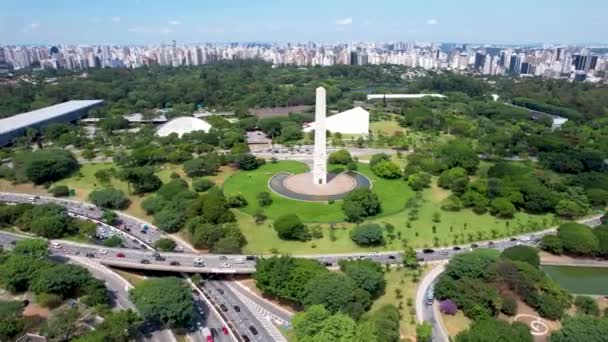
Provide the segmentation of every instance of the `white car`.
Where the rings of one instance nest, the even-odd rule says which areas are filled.
[[[51,242],[51,245],[52,247],[57,249],[62,248],[62,245],[60,243],[56,242]]]
[[[102,249],[97,252],[102,255],[106,255],[108,252],[109,251],[105,250]]]
[[[224,263],[223,262],[222,267],[226,268],[230,268],[232,266],[228,263]]]

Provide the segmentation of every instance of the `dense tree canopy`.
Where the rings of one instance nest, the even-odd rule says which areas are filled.
[[[149,321],[167,325],[173,327],[183,327],[190,321],[193,311],[193,306],[192,299],[189,287],[180,279],[172,277],[165,277],[145,280],[132,290],[130,292],[129,296],[137,308],[143,318]]]

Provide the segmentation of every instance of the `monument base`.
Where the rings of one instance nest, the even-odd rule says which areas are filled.
[[[363,175],[353,171],[348,171],[338,174],[327,174],[327,184],[316,184],[312,182],[313,178],[312,172],[308,172],[300,174],[293,174],[282,172],[271,177],[267,185],[272,191],[280,196],[296,200],[309,201],[318,201],[323,202],[339,200],[355,189],[360,188],[371,188],[371,181]]]
[[[291,191],[298,193],[310,195],[335,195],[351,191],[356,187],[356,183],[353,178],[344,174],[335,175],[335,174],[326,174],[327,183],[323,184],[318,184],[313,181],[313,172],[306,172],[308,173],[297,174],[288,176],[283,182],[284,186]]]

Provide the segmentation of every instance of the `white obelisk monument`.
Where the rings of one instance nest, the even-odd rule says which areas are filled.
[[[322,87],[318,87],[316,90],[315,123],[315,144],[314,149],[312,177],[314,184],[327,184],[327,160],[326,137],[326,90]]]

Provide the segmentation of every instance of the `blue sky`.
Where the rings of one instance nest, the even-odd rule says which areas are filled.
[[[49,44],[72,43],[95,44],[99,43],[140,44],[167,42],[174,39],[181,43],[244,41],[281,42],[288,41],[311,41],[326,42],[349,41],[388,41],[403,40],[486,43],[606,43],[608,39],[608,0],[483,0],[348,0],[282,0],[83,0],[0,0],[0,44]]]

